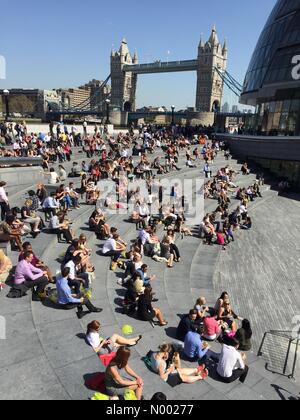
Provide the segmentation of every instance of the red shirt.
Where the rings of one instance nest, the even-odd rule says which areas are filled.
[[[218,245],[224,246],[225,245],[225,241],[224,236],[222,233],[217,233],[217,241]]]
[[[221,330],[219,325],[215,318],[209,317],[204,319],[204,336],[209,337],[215,336],[215,335],[219,334]]]

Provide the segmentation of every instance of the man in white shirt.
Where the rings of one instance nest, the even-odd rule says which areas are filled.
[[[1,183],[0,181],[0,198],[1,216],[1,220],[4,221],[6,216],[6,215],[10,209],[8,198],[4,187],[6,186],[6,183],[2,181]]]
[[[75,290],[76,294],[80,294],[80,287],[82,283],[84,287],[87,291],[89,288],[89,277],[88,273],[83,273],[77,274],[77,266],[79,266],[81,262],[81,258],[80,256],[76,256],[65,265],[65,268],[69,268],[70,269],[70,273],[68,278],[69,280],[69,286],[71,287],[75,287]]]
[[[223,345],[221,354],[218,365],[217,372],[223,382],[227,383],[231,383],[239,379],[241,383],[244,383],[249,371],[249,367],[244,364],[246,359],[245,354],[238,353],[239,343],[236,339],[232,338],[232,345]]]
[[[112,259],[112,264],[111,269],[113,270],[117,267],[117,263],[119,259],[121,256],[122,251],[120,247],[118,247],[117,241],[119,237],[119,235],[114,233],[113,237],[109,238],[104,244],[102,252],[104,256],[113,258]]]

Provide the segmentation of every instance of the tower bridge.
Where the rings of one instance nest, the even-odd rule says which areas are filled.
[[[209,113],[219,111],[223,94],[224,82],[221,73],[226,71],[228,52],[226,40],[222,45],[218,38],[217,32],[214,26],[209,39],[206,43],[201,38],[198,48],[197,58],[192,60],[165,62],[157,61],[153,63],[139,64],[137,52],[132,57],[126,39],[123,40],[119,51],[112,51],[111,56],[111,103],[112,107],[128,112],[136,110],[136,102],[137,78],[139,74],[149,74],[175,72],[182,72],[193,71],[197,72],[197,80],[196,101],[195,108],[197,112]]]

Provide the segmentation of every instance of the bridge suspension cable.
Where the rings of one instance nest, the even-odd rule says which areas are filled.
[[[240,97],[241,94],[243,89],[242,85],[238,82],[226,71],[222,72],[219,68],[215,67],[215,70],[221,78],[222,80],[225,84],[236,96]]]
[[[92,96],[80,103],[75,107],[63,108],[63,111],[66,112],[70,111],[71,112],[75,112],[86,111],[95,109],[99,107],[99,104],[103,103],[110,95],[110,93],[105,95],[101,102],[96,103],[98,97],[102,92],[102,91],[107,85],[111,77],[111,73],[98,88],[96,88]]]

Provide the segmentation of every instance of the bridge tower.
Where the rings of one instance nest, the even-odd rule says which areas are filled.
[[[196,110],[200,112],[214,112],[220,109],[222,100],[224,84],[223,80],[215,69],[216,66],[221,71],[227,70],[226,69],[228,55],[227,42],[222,46],[218,38],[217,32],[215,27],[213,27],[211,35],[209,39],[205,44],[201,37],[198,52],[197,86],[196,101]]]
[[[111,56],[111,107],[118,107],[122,111],[136,111],[136,97],[137,79],[137,75],[132,73],[123,71],[123,67],[126,65],[138,64],[138,57],[136,52],[132,58],[128,46],[127,42],[124,38],[118,52],[112,51]]]

